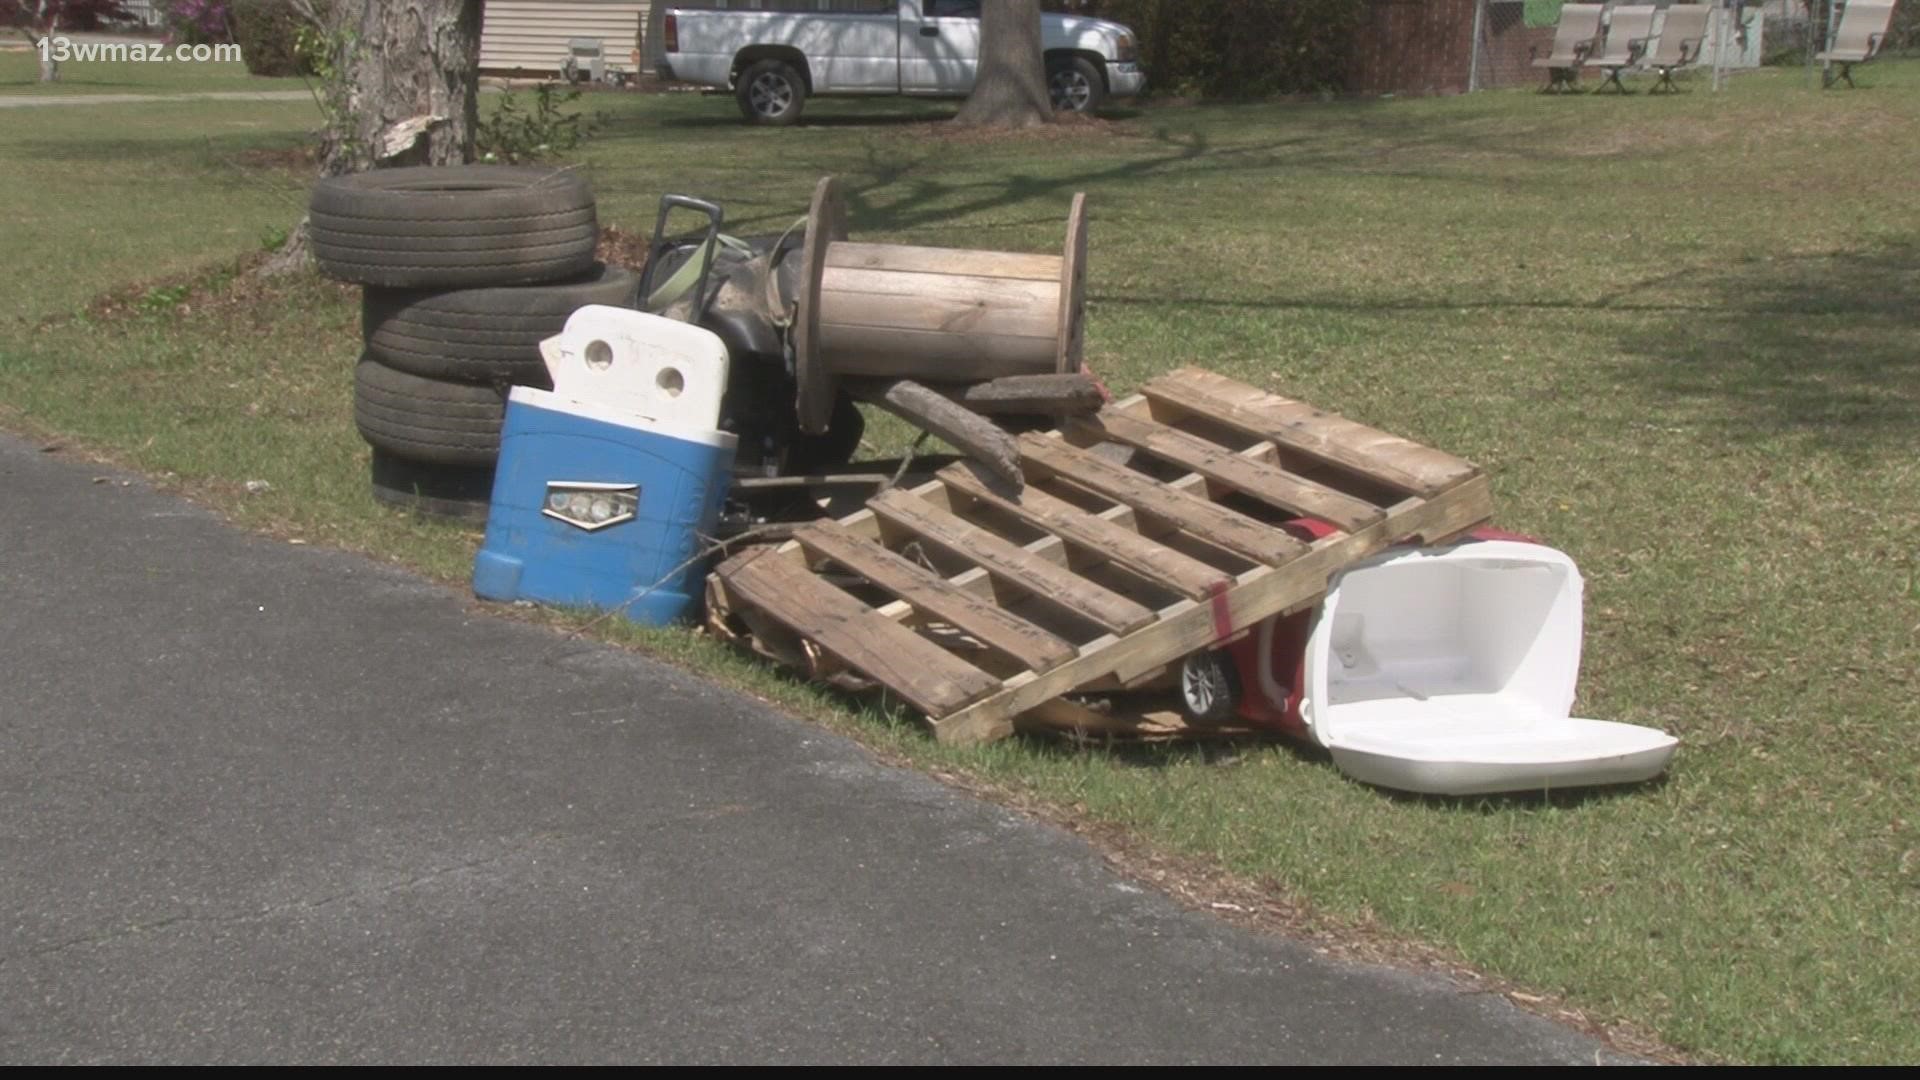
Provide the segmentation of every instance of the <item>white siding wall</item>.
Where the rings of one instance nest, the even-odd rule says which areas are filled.
[[[636,68],[631,57],[639,42],[649,4],[630,0],[484,0],[480,64],[484,73],[506,75],[518,69],[533,75],[556,75],[568,54],[568,41],[574,38],[601,38],[607,69],[629,73]]]
[[[121,8],[126,12],[126,22],[137,26],[154,27],[163,25],[165,21],[165,13],[163,9],[163,0],[122,0]]]

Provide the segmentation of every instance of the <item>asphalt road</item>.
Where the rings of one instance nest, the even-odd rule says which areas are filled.
[[[1118,877],[1077,838],[874,760],[855,745],[666,666],[477,611],[465,597],[361,558],[247,535],[127,477],[0,435],[0,1062],[1595,1062],[1598,1045],[1486,995],[1469,995],[1426,977],[1327,960],[1297,944],[1233,929]]]

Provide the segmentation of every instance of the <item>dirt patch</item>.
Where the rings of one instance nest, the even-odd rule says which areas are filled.
[[[604,264],[638,270],[643,269],[648,259],[650,236],[627,231],[616,226],[602,225],[596,246],[595,257]]]
[[[153,279],[121,287],[95,298],[84,308],[87,318],[109,321],[145,315],[207,315],[251,309],[270,313],[280,288],[275,279],[254,272],[271,256],[263,251],[238,258],[227,264],[169,278]],[[325,287],[346,294],[357,293],[359,287],[325,280]],[[43,322],[42,328],[57,326],[71,316],[57,316]]]
[[[208,315],[253,309],[269,312],[281,287],[276,277],[258,272],[273,254],[261,250],[223,264],[172,277],[150,279],[118,287],[93,299],[84,308],[85,318],[109,322],[140,316],[165,315],[177,316]],[[647,261],[648,238],[611,226],[603,226],[596,248],[596,257],[606,264],[640,270]],[[321,278],[322,286],[347,298],[357,296],[360,286]],[[54,315],[40,322],[40,329],[50,329],[72,320],[72,315]]]
[[[236,165],[250,170],[284,172],[310,178],[316,174],[318,167],[318,147],[310,144],[303,144],[298,146],[279,148],[253,148],[240,151],[234,155],[233,160]]]

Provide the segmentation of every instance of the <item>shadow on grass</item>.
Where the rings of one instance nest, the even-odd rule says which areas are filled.
[[[916,124],[936,123],[952,119],[955,111],[948,109],[907,112],[843,113],[807,113],[793,126],[798,129],[827,128],[855,129],[860,128],[882,128]],[[748,126],[729,102],[719,99],[716,103],[717,112],[713,115],[686,116],[661,118],[658,122],[663,129],[744,128]]]
[[[1668,782],[1668,774],[1664,773],[1650,780],[1634,783],[1528,791],[1454,796],[1410,793],[1375,787],[1376,794],[1396,804],[1487,815],[1516,811],[1565,810],[1608,803],[1623,797],[1641,797],[1665,787]]]
[[[884,128],[951,121],[957,114],[960,102],[943,100],[936,105],[914,100],[890,108],[867,103],[859,111],[823,110],[815,105],[793,125],[799,129],[819,128],[837,129]],[[742,128],[748,126],[723,94],[705,95],[716,104],[716,112],[706,114],[660,118],[657,122],[664,129]],[[1142,110],[1135,108],[1101,110],[1099,119],[1118,122],[1135,119],[1142,115]]]
[[[1825,450],[1880,450],[1912,443],[1920,424],[1920,237],[1908,236],[1853,250],[1749,261],[1698,272],[1675,287],[1704,295],[1704,312],[1641,329],[1623,341],[1624,351],[1638,359],[1639,384],[1650,398],[1701,405],[1730,441],[1753,441],[1784,435],[1804,437]]]
[[[1368,101],[1324,104],[1214,105],[1128,110],[1109,128],[1054,136],[1048,133],[1017,134],[1001,139],[956,131],[954,137],[906,138],[915,127],[936,126],[953,112],[913,102],[894,107],[862,102],[857,112],[821,111],[807,115],[801,127],[858,138],[824,141],[748,128],[723,101],[697,115],[627,115],[610,122],[596,140],[603,161],[609,146],[649,154],[660,130],[707,131],[717,140],[753,139],[735,154],[715,157],[728,168],[801,176],[840,175],[854,229],[864,231],[909,232],[936,229],[1032,204],[1036,216],[1057,223],[1057,205],[1074,192],[1149,182],[1175,173],[1182,182],[1221,178],[1273,184],[1288,174],[1341,174],[1498,183],[1461,169],[1458,162],[1479,154],[1525,160],[1560,153],[1524,129],[1471,114],[1392,111]],[[956,153],[995,167],[954,170]]]
[[[1163,769],[1185,765],[1229,767],[1250,753],[1266,750],[1285,753],[1297,762],[1337,772],[1338,768],[1325,747],[1276,734],[1269,736],[1170,742],[1076,740],[1052,736],[1025,736],[1022,741],[1038,756],[1058,758],[1100,754],[1115,764],[1147,769]],[[1397,804],[1484,814],[1552,809],[1572,809],[1657,790],[1667,784],[1666,774],[1644,783],[1456,796],[1421,794],[1370,786],[1353,779],[1346,782],[1369,787],[1377,796]]]

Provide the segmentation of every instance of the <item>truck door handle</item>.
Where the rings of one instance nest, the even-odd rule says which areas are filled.
[[[935,37],[939,36],[940,32],[939,28],[934,26],[923,26],[918,30],[921,37]]]

